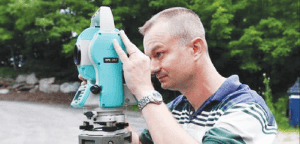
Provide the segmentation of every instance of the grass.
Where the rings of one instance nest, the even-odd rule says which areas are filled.
[[[285,127],[279,126],[278,131],[288,133],[296,133],[300,134],[300,132],[299,127],[294,127],[288,126],[290,127]]]

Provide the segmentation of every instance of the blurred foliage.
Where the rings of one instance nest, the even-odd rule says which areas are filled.
[[[0,77],[5,78],[16,78],[18,74],[17,71],[16,73],[12,67],[0,67]]]
[[[185,7],[192,10],[200,16],[206,31],[206,38],[208,43],[210,55],[213,62],[217,69],[223,76],[227,77],[233,74],[238,74],[242,82],[250,85],[250,87],[258,91],[264,86],[262,73],[266,72],[273,80],[269,83],[273,93],[286,91],[288,87],[292,86],[296,78],[300,73],[300,55],[299,44],[300,46],[299,4],[297,1],[289,0],[280,0],[276,1],[266,0],[153,0],[149,1],[143,0],[81,0],[83,1],[71,0],[1,0],[0,5],[0,62],[5,61],[10,64],[9,59],[13,57],[17,63],[19,54],[24,56],[24,66],[17,71],[27,73],[36,72],[38,77],[44,77],[53,76],[66,79],[77,79],[77,73],[76,68],[72,61],[73,48],[77,38],[71,35],[75,33],[79,34],[90,25],[90,18],[101,5],[110,6],[114,16],[116,28],[123,29],[133,43],[134,43],[143,51],[143,37],[138,31],[138,27],[142,26],[145,22],[155,14],[164,9],[172,7]],[[164,96],[167,101],[174,98],[179,93],[161,89],[158,81],[154,77],[153,84]]]
[[[72,45],[72,49],[74,45],[72,42],[77,39],[72,36],[72,32],[79,33],[87,27],[88,27],[90,22],[88,18],[92,15],[97,7],[86,1],[80,2],[73,0],[66,1],[30,0],[22,0],[18,1],[10,0],[1,1],[0,26],[1,26],[0,33],[0,44],[1,48],[0,53],[0,61],[6,62],[10,65],[9,58],[13,58],[16,62],[21,54],[24,58],[24,67],[23,67],[16,71],[24,73],[29,73],[33,72],[37,73],[37,76],[44,77],[54,76],[59,78],[70,79],[77,79],[75,66],[72,62],[71,51],[66,51],[62,48]]]
[[[49,60],[37,61],[39,60],[33,60],[27,59],[26,64],[18,71],[16,72],[24,74],[29,74],[33,72],[35,73],[37,78],[44,78],[55,77],[57,81],[78,81],[78,74],[77,70],[75,66],[73,66],[73,61],[69,59],[62,61],[61,62],[61,67],[56,66],[57,63],[53,63],[53,61]]]
[[[264,99],[266,103],[271,111],[271,112],[275,112],[275,109],[273,104],[273,100],[272,91],[269,85],[270,81],[270,78],[266,76],[265,72],[263,75],[264,78],[263,82],[265,86],[265,89],[263,93],[262,94],[264,97]]]
[[[269,84],[270,82],[270,77],[267,77],[265,73],[263,74],[264,80],[263,79],[264,87],[264,91],[262,92],[262,96],[263,96],[266,103],[270,109],[272,113],[275,117],[278,128],[280,131],[289,132],[295,132],[300,133],[299,128],[293,127],[292,128],[289,124],[288,113],[288,105],[289,101],[288,97],[290,97],[286,94],[279,98],[276,103],[273,102],[273,98],[272,91]]]
[[[139,111],[139,108],[137,104],[135,105],[129,106],[128,109],[132,111]]]

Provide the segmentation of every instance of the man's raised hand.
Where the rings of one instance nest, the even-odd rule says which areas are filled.
[[[151,69],[150,58],[141,52],[128,38],[124,32],[125,31],[120,31],[120,35],[124,44],[129,55],[129,58],[127,55],[122,49],[119,44],[115,39],[113,43],[115,50],[119,56],[123,64],[123,68],[125,80],[128,87],[132,94],[136,96],[137,99],[139,99],[146,93],[154,89],[151,82]]]

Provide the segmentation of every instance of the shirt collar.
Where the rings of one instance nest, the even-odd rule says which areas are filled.
[[[209,99],[205,101],[202,105],[197,111],[197,112],[201,111],[209,104],[214,101],[221,101],[229,94],[235,91],[236,91],[241,84],[237,75],[233,75],[229,77],[225,80],[225,81],[219,88]],[[186,97],[184,96],[182,100],[182,101],[187,102],[189,103]]]
[[[222,101],[223,98],[224,100],[224,97],[233,92],[236,91],[241,84],[239,80],[239,77],[237,75],[233,75],[231,76],[225,80],[225,81],[215,93],[215,94],[210,97],[209,100],[212,101]]]

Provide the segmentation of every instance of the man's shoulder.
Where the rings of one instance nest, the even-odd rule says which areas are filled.
[[[182,102],[186,100],[186,97],[182,95],[177,96],[174,100],[170,101],[172,102],[167,103],[167,107],[171,110],[172,110],[177,107],[181,104],[182,104]]]
[[[260,99],[261,96],[254,91],[250,89],[247,85],[242,84],[235,90],[230,92],[223,96],[223,97],[220,101],[219,107],[220,106],[224,108],[228,108],[237,104],[242,103],[257,103],[264,99]]]
[[[251,89],[248,85],[244,84],[238,84],[240,85],[235,88],[237,89],[233,89],[225,95],[223,97],[220,101],[219,104],[214,107],[214,110],[222,110],[223,113],[224,111],[224,115],[231,114],[229,113],[241,111],[246,114],[248,114],[257,118],[260,117],[254,114],[258,113],[264,116],[268,122],[268,124],[274,125],[275,119],[272,113],[267,105],[261,95],[260,95],[255,91]]]
[[[226,111],[227,109],[239,104],[252,104],[254,103],[260,106],[264,111],[268,113],[269,109],[261,95],[260,95],[255,91],[249,88],[249,86],[244,84],[240,84],[239,88],[232,92],[227,95],[222,100],[219,105],[222,109]]]
[[[248,85],[240,83],[239,79],[237,75],[232,75],[234,76],[229,77],[219,89],[216,93],[214,97],[211,99],[218,101],[219,101],[218,107],[220,108],[220,107],[225,110],[237,104],[244,103],[256,103],[262,106],[263,107],[265,107],[265,103],[262,97],[255,91],[251,89],[250,88]]]

